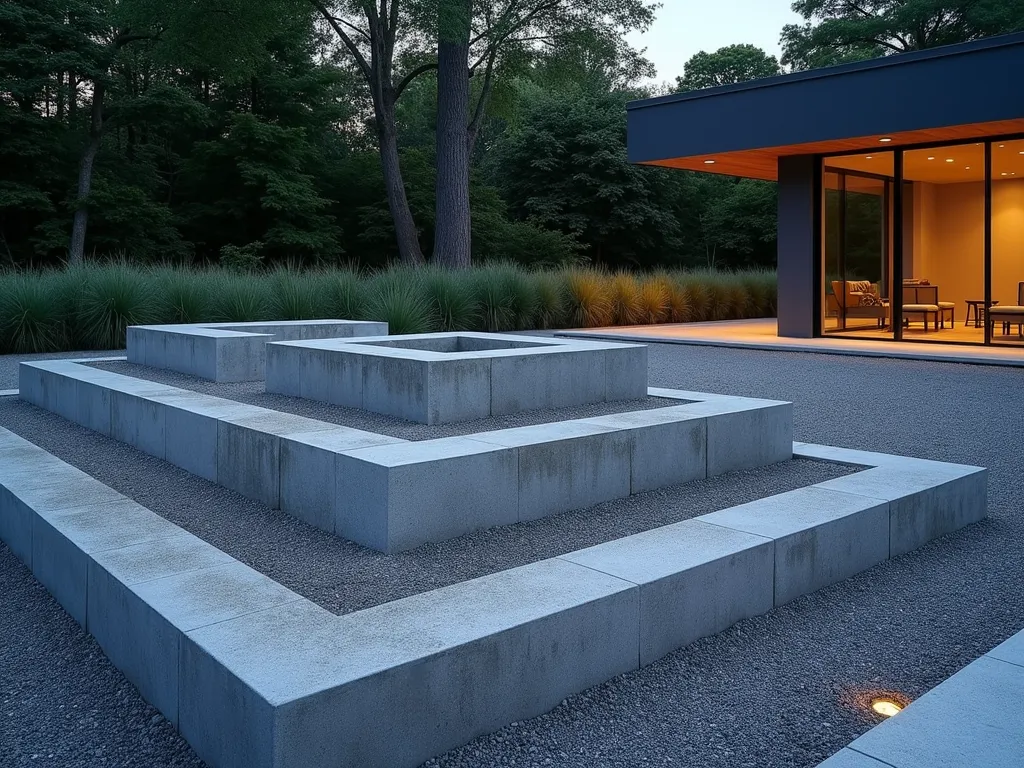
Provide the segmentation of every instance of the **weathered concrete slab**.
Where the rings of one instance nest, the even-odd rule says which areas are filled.
[[[396,552],[478,530],[517,522],[519,518],[517,451],[467,438],[456,437],[417,443],[383,445],[339,454],[337,469],[337,507],[335,529],[338,535],[384,552]]]
[[[845,579],[889,558],[889,508],[887,502],[826,489],[819,485],[792,491],[705,515],[699,518],[706,522],[772,539],[775,543],[775,605],[782,605],[800,596]]]
[[[695,520],[689,520],[564,555],[564,559],[638,585],[640,590],[640,664],[648,664],[678,648],[719,632],[744,619],[772,610],[775,551],[772,540]]]

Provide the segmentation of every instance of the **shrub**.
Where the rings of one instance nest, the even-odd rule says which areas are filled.
[[[58,301],[60,273],[44,273],[40,275],[29,275],[9,273],[0,273],[0,353],[26,353],[59,351],[65,343],[65,330],[62,308]]]
[[[656,324],[665,322],[669,317],[671,309],[669,281],[662,276],[652,276],[640,282],[638,297],[638,322],[646,324]]]
[[[478,321],[479,311],[477,300],[474,294],[473,288],[462,273],[437,268],[426,273],[423,282],[423,292],[432,314],[432,326],[444,332],[470,330],[475,328]]]
[[[558,328],[564,326],[567,321],[567,287],[564,273],[536,272],[531,277],[534,283],[537,297],[537,324],[540,329]]]
[[[288,268],[279,268],[270,275],[271,292],[270,299],[270,310],[274,319],[295,321],[300,320],[323,319],[326,313],[327,302],[324,289],[324,283],[321,272],[301,272]]]
[[[575,327],[598,327],[612,325],[615,315],[614,304],[606,276],[593,270],[577,268],[569,270],[566,274],[568,301],[568,314],[569,324]]]
[[[212,319],[212,299],[211,282],[207,271],[192,271],[185,269],[165,269],[154,273],[156,288],[158,312],[160,322],[171,324],[206,322]]]
[[[262,266],[264,258],[262,253],[263,243],[258,241],[244,246],[226,245],[220,249],[220,265],[229,271],[240,272],[253,272]]]
[[[211,285],[215,299],[213,314],[216,320],[223,322],[251,322],[272,319],[272,303],[270,293],[266,279],[255,275],[237,275],[227,272],[215,276],[211,274]]]
[[[123,261],[87,269],[77,316],[85,346],[96,349],[123,349],[125,344],[127,326],[151,323],[160,317],[154,282],[151,273],[133,268]]]
[[[347,270],[336,270],[323,273],[323,284],[325,308],[326,313],[330,318],[351,320],[362,318],[366,313],[368,297],[366,284],[356,272]]]
[[[371,278],[364,319],[387,322],[389,326],[389,333],[394,335],[424,333],[432,330],[430,306],[423,294],[419,276],[415,271],[406,269],[397,269],[387,272],[381,272]]]
[[[689,314],[687,320],[697,322],[706,321],[712,319],[712,299],[710,287],[696,274],[686,273],[680,277],[679,283],[685,295]]]
[[[480,308],[482,329],[488,331],[505,331],[531,328],[539,308],[539,298],[536,286],[529,275],[513,264],[505,263],[484,267],[475,271],[475,296]]]
[[[641,314],[640,287],[636,279],[630,273],[618,272],[611,279],[609,284],[613,310],[613,322],[618,325],[633,325],[639,322]]]

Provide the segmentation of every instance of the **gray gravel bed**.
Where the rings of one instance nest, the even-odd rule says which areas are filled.
[[[651,385],[795,401],[796,439],[988,466],[990,470],[990,519],[845,581],[676,652],[647,667],[570,698],[552,712],[477,739],[428,763],[446,768],[505,766],[587,767],[688,766],[704,768],[811,768],[879,721],[865,706],[872,693],[890,690],[917,697],[1024,626],[1024,431],[1021,427],[1022,370],[967,365],[671,345],[650,345]],[[91,684],[105,660],[78,650],[87,638],[64,616],[77,635],[59,638],[74,660],[58,676],[29,679],[32,693],[55,709],[68,685]],[[88,765],[89,744],[79,746],[77,734],[66,732],[47,710],[19,702],[5,718],[33,733],[37,743],[66,750],[63,765]],[[21,630],[31,645],[34,629],[9,618],[21,605],[0,599],[0,647]],[[14,568],[34,589],[30,604],[61,611],[22,569]],[[12,663],[41,664],[21,642],[0,672],[9,675]],[[124,719],[131,706],[94,688],[97,708],[115,707]],[[135,725],[126,719],[102,734],[106,744],[118,744]],[[170,744],[146,764],[172,765],[177,753]],[[0,545],[0,572],[8,589],[11,556]]]
[[[124,362],[94,363],[95,367],[134,377],[331,423],[413,441],[450,437],[503,429],[679,405],[687,402],[669,398],[651,397],[562,408],[537,409],[516,414],[447,424],[426,425],[364,410],[266,392],[264,382],[218,383],[185,374]]]
[[[0,355],[0,390],[17,389],[19,384],[18,366],[20,362],[28,362],[37,360],[58,359],[76,359],[124,356],[126,350],[114,350],[110,351],[95,351],[48,353],[25,355]]]
[[[18,400],[0,401],[0,426],[6,427],[328,610],[341,614],[547,558],[856,471],[852,466],[799,459],[755,470],[737,472],[600,504],[593,507],[520,524],[489,529],[403,553],[388,555],[348,542],[118,442],[72,424],[59,417]]]
[[[60,607],[4,543],[0,542],[0,699],[0,766],[47,768],[200,768],[204,765],[174,728],[157,712],[107,659],[95,641]]]

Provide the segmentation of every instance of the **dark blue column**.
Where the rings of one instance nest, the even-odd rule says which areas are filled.
[[[814,156],[792,156],[778,158],[778,322],[780,336],[808,338],[816,334],[820,312],[819,266],[816,262],[818,251],[815,240],[821,208],[818,162]]]

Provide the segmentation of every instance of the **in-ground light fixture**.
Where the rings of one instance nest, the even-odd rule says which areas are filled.
[[[892,698],[888,697],[879,697],[871,700],[871,709],[876,713],[885,717],[891,717],[899,712],[903,709],[903,705]]]

